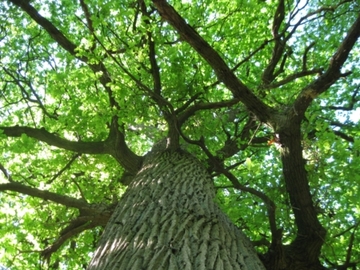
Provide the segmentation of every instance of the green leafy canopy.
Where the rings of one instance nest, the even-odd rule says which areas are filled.
[[[356,23],[360,7],[358,1],[212,1],[168,1],[187,23],[168,18],[158,1],[108,0],[84,1],[39,1],[10,0],[0,2],[0,264],[13,269],[84,269],[88,263],[100,235],[114,207],[126,189],[126,177],[131,176],[133,163],[124,161],[118,149],[132,150],[132,160],[139,160],[158,140],[176,133],[182,147],[202,161],[213,177],[219,205],[250,238],[260,253],[267,252],[272,241],[272,231],[269,224],[269,205],[275,204],[276,226],[283,231],[282,244],[290,244],[296,237],[296,222],[282,170],[281,145],[275,138],[282,130],[279,119],[290,112],[301,122],[301,144],[312,201],[318,212],[318,219],[328,232],[320,256],[321,263],[328,267],[360,265],[359,199],[360,175],[360,125],[359,120],[360,80],[360,48],[358,42],[351,46],[343,41]],[[227,79],[231,72],[245,86],[238,95]],[[208,44],[223,60],[229,71],[224,70],[213,52],[203,44]],[[250,89],[260,107],[251,105],[254,99],[245,89]],[[191,29],[204,39],[202,43],[192,35]]]

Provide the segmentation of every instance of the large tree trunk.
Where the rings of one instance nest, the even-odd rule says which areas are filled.
[[[220,210],[214,202],[215,193],[212,182],[205,168],[193,157],[179,150],[177,151],[166,151],[148,157],[137,175],[120,201],[104,232],[88,269],[107,269],[155,269],[194,269],[198,270],[205,269],[265,269],[253,249],[249,241],[230,221]]]

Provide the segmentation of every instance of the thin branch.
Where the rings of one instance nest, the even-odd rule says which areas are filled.
[[[220,173],[227,177],[232,183],[234,188],[240,190],[247,192],[256,196],[263,200],[267,207],[268,216],[271,230],[273,236],[273,240],[277,240],[278,234],[278,230],[276,226],[276,222],[275,213],[276,207],[274,202],[264,193],[257,190],[253,188],[242,185],[234,175],[226,169],[224,167],[223,163],[208,150],[205,144],[205,140],[202,136],[198,141],[192,140],[187,137],[180,131],[181,135],[186,142],[197,145],[202,149],[209,159],[209,163],[211,163],[211,168],[215,171]]]
[[[351,234],[350,236],[349,243],[347,250],[345,263],[344,264],[346,265],[350,263],[352,250],[353,249],[354,241],[355,237],[356,227],[355,228]]]
[[[354,228],[356,228],[360,225],[360,221],[357,221],[356,223],[343,231],[339,233],[332,236],[332,238],[336,238],[343,235]]]
[[[70,168],[72,164],[77,158],[81,156],[81,155],[82,154],[79,153],[75,154],[67,164],[58,172],[49,180],[48,179],[47,184],[50,184],[57,178],[65,171]]]
[[[9,182],[14,182],[14,180],[12,178],[11,174],[6,170],[4,166],[0,163],[0,169],[3,173],[6,179],[8,179]]]
[[[286,40],[290,39],[300,25],[302,25],[307,19],[307,22],[318,19],[319,18],[324,16],[325,15],[321,15],[317,17],[313,18],[310,17],[312,17],[319,14],[329,12],[333,12],[339,7],[342,5],[354,1],[352,0],[346,0],[342,1],[336,5],[332,6],[324,6],[317,9],[308,13],[300,18],[294,25],[290,25],[290,22],[288,26],[292,26],[292,30],[289,33],[286,38]],[[305,8],[308,3],[308,0],[307,3],[300,9],[296,12],[290,16],[290,21],[296,17],[299,11]],[[288,27],[283,31],[288,31]]]
[[[317,69],[308,70],[304,70],[290,75],[283,79],[283,80],[269,84],[270,85],[265,86],[266,89],[271,89],[279,87],[297,79],[300,78],[311,75],[318,74],[319,74],[323,72],[323,69],[321,68],[315,68]]]
[[[274,40],[265,40],[258,48],[253,51],[246,57],[238,63],[233,67],[231,69],[232,72],[236,71],[240,66],[247,62],[257,53],[266,47],[266,45],[270,43],[270,42]],[[213,83],[207,86],[205,86],[205,90],[206,90],[215,86],[221,83],[219,80],[218,80]]]
[[[302,70],[305,71],[307,70],[307,57],[308,53],[310,50],[310,49],[314,47],[316,43],[314,42],[313,42],[308,46],[306,47],[303,55],[302,64]]]
[[[63,48],[67,51],[73,56],[87,64],[91,69],[95,73],[101,72],[101,76],[99,79],[104,88],[108,94],[108,96],[110,103],[110,107],[120,108],[116,101],[113,95],[111,88],[109,87],[109,83],[112,81],[108,72],[103,62],[99,62],[98,64],[90,64],[87,57],[79,56],[76,51],[77,46],[73,43],[59,30],[47,19],[40,15],[36,9],[31,5],[29,1],[25,0],[8,0],[22,9],[39,25],[48,32],[49,35]]]
[[[86,230],[88,230],[97,226],[99,226],[98,225],[91,222],[92,217],[88,217],[88,221],[81,225],[77,227],[63,235],[62,235],[51,245],[42,251],[41,254],[46,260],[49,260],[52,254],[58,250],[65,242],[66,241],[72,237],[77,235]]]
[[[189,107],[180,114],[178,120],[180,126],[198,111],[203,110],[208,110],[221,108],[230,107],[234,105],[239,103],[240,99],[234,99],[222,101],[221,102],[203,103],[197,103]]]
[[[353,93],[351,100],[347,106],[328,106],[327,108],[334,110],[341,110],[350,111],[354,109],[354,105],[359,101],[360,101],[360,99],[357,98],[357,96],[360,90],[360,84]]]
[[[354,137],[348,135],[340,131],[338,131],[334,130],[334,132],[333,130],[334,134],[343,139],[349,142],[350,142],[354,143],[355,141]]]
[[[50,114],[45,107],[42,102],[39,96],[34,89],[30,81],[26,80],[26,78],[22,78],[22,80],[14,76],[14,75],[11,71],[4,67],[3,68],[4,72],[10,76],[18,87],[19,87],[23,97],[28,101],[34,103],[38,104],[43,113],[50,118],[57,120],[58,119],[57,115]],[[36,100],[32,99],[29,94],[26,90],[22,83],[25,83],[29,88],[32,94],[35,96]],[[17,76],[22,76],[18,73],[16,73]]]
[[[200,97],[203,94],[200,92],[192,96],[186,101],[184,105],[183,105],[179,108],[175,110],[175,114],[178,114],[182,112],[187,108],[191,105],[190,104]]]
[[[86,198],[83,191],[82,190],[80,186],[76,180],[75,179],[71,179],[71,180],[76,186],[79,191],[80,194],[82,199],[83,200],[87,202]]]

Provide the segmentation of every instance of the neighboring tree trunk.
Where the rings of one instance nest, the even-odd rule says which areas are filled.
[[[108,270],[115,269],[152,269],[156,270],[167,269],[224,269],[228,270],[235,269],[265,269],[247,238],[231,222],[221,211],[214,202],[215,193],[212,182],[205,168],[191,155],[179,150],[175,151],[168,150],[147,157],[140,171],[130,185],[118,205],[103,234],[96,252],[88,268],[89,270],[100,269]]]

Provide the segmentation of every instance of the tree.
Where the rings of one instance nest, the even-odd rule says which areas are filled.
[[[1,263],[13,268],[90,269],[345,269],[359,265],[359,174],[359,121],[352,117],[359,107],[359,63],[360,7],[357,1],[207,1],[83,1],[41,1],[9,0],[1,3],[1,100],[1,172],[0,195],[1,209]],[[257,256],[247,237],[257,249]]]

